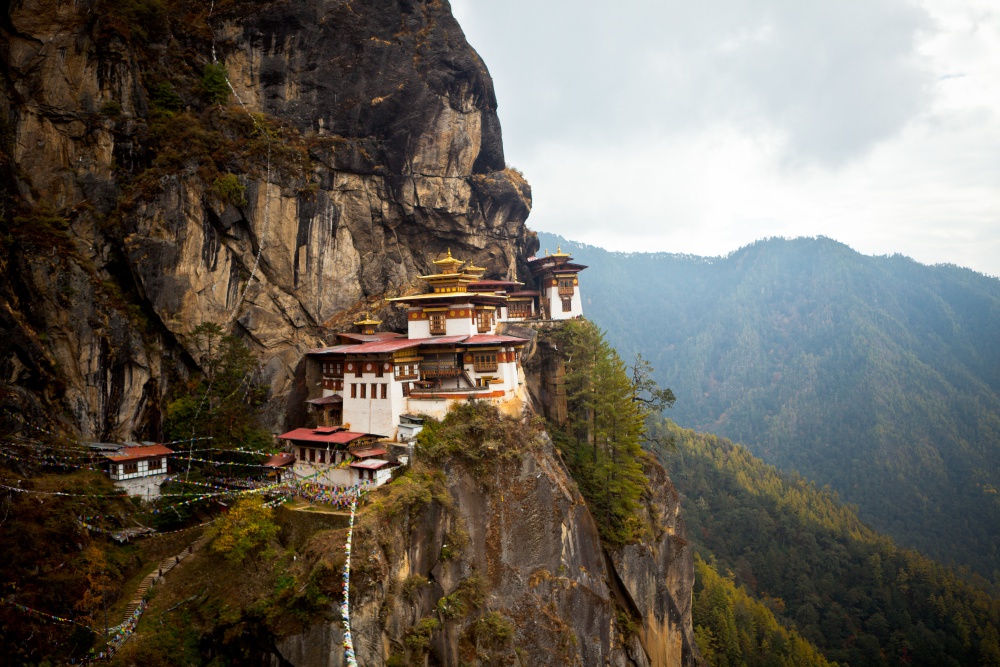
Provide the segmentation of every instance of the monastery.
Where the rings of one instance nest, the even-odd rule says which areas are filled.
[[[422,277],[431,291],[387,300],[407,311],[407,333],[377,332],[380,321],[368,317],[355,323],[358,333],[338,333],[338,345],[309,351],[307,363],[308,404],[316,411],[317,428],[300,428],[281,435],[296,456],[295,472],[329,484],[379,483],[387,479],[390,461],[380,458],[388,452],[378,441],[398,442],[412,440],[425,417],[443,418],[453,404],[465,400],[488,400],[507,412],[520,412],[527,400],[520,355],[530,340],[497,332],[499,323],[575,319],[583,314],[577,273],[585,268],[560,251],[527,261],[539,291],[526,290],[518,281],[482,279],[486,269],[448,255],[433,261],[437,272]]]

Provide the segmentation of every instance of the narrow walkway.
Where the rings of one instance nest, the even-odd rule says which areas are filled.
[[[153,585],[161,581],[165,575],[207,541],[208,536],[202,536],[179,554],[162,560],[154,571],[144,577],[139,584],[131,602],[127,605],[124,615],[123,621],[119,626],[109,629],[108,650],[106,654],[102,654],[105,659],[110,659],[132,634],[146,607],[146,598]]]

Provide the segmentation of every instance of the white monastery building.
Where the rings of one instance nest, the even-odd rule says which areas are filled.
[[[317,410],[317,429],[300,428],[278,437],[289,442],[296,459],[293,469],[298,476],[310,476],[321,483],[341,486],[367,481],[378,484],[388,480],[391,466],[377,440],[411,441],[425,416],[443,418],[453,404],[463,401],[486,400],[509,412],[520,412],[527,398],[519,355],[530,340],[497,332],[499,323],[569,319],[583,316],[577,273],[587,267],[572,263],[570,255],[561,252],[527,260],[540,291],[526,290],[520,281],[482,279],[486,269],[454,258],[449,250],[446,257],[433,261],[437,272],[420,277],[430,287],[430,292],[387,299],[407,312],[407,333],[375,331],[382,322],[369,318],[356,322],[360,333],[338,333],[338,345],[309,351],[307,367],[308,403]]]

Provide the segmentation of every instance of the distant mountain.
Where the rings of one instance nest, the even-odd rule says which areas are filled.
[[[614,253],[539,233],[542,249],[560,246],[590,268],[580,275],[586,315],[602,327],[625,358],[639,351],[657,368],[657,380],[674,390],[678,401],[670,416],[680,425],[729,437],[743,443],[768,462],[831,486],[847,501],[856,504],[863,519],[902,542],[943,561],[967,564],[996,580],[1000,566],[1000,280],[953,266],[924,266],[902,256],[868,257],[828,238],[760,241],[719,259],[662,253]]]

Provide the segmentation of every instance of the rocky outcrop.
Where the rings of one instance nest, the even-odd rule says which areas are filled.
[[[27,0],[10,5],[2,23],[4,79],[0,84],[3,195],[8,257],[2,264],[0,365],[1,401],[18,412],[60,419],[66,428],[92,438],[158,437],[164,399],[172,385],[197,369],[201,354],[189,333],[201,322],[214,322],[245,337],[260,355],[262,372],[272,388],[274,426],[279,428],[296,365],[303,351],[321,342],[322,324],[341,324],[365,310],[381,310],[384,296],[406,291],[446,248],[502,277],[513,277],[534,238],[523,226],[531,203],[530,187],[516,171],[506,170],[491,78],[444,3],[401,0],[311,3],[304,2],[169,3],[103,0],[75,3]],[[234,92],[226,108],[218,106],[205,69],[214,54],[225,67]],[[226,175],[235,177],[235,191],[219,188]]]
[[[541,444],[483,478],[458,465],[447,467],[447,499],[427,504],[421,512],[389,522],[364,521],[357,532],[352,580],[352,631],[360,664],[379,665],[394,656],[411,661],[426,652],[430,664],[456,666],[464,664],[662,666],[701,664],[693,642],[690,608],[694,574],[676,493],[660,467],[651,462],[652,504],[658,538],[606,553],[591,515],[547,436]],[[280,639],[271,664],[301,667],[335,667],[343,664],[341,625],[335,622]],[[465,594],[472,585],[481,587],[481,601],[471,604]],[[509,637],[482,619],[489,616],[512,629]],[[412,639],[422,625],[428,629],[426,646]]]

